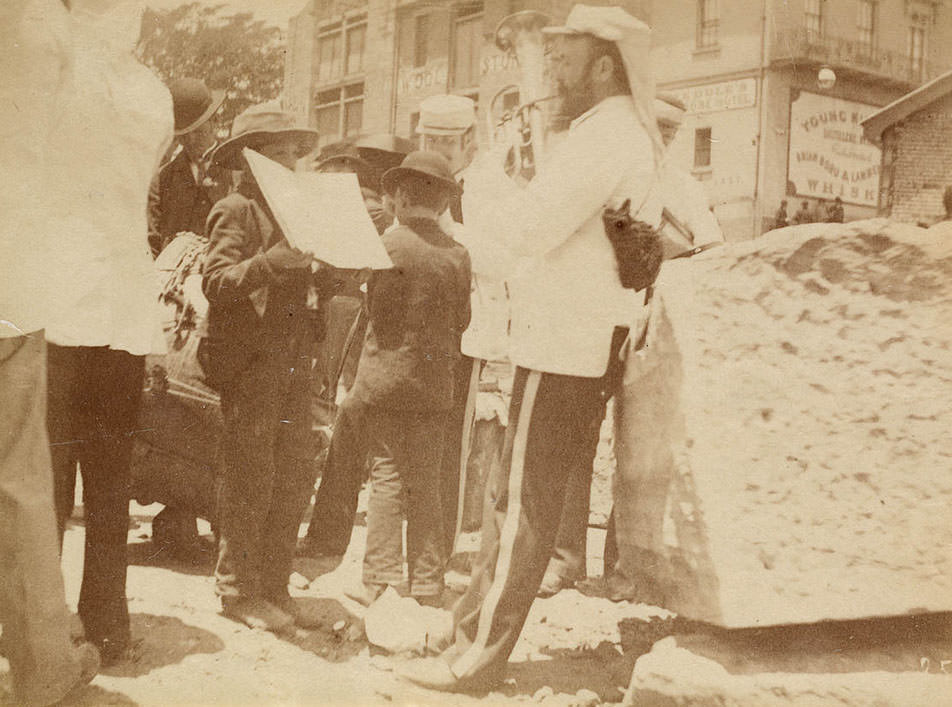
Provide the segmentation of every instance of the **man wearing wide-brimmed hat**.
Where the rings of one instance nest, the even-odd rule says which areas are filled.
[[[282,110],[275,101],[249,107],[234,120],[231,137],[216,148],[210,159],[228,170],[244,169],[240,188],[215,204],[208,218],[209,250],[203,267],[203,290],[209,302],[207,335],[200,341],[199,356],[208,381],[220,391],[224,426],[222,445],[223,460],[218,512],[220,542],[215,584],[225,615],[250,626],[280,632],[294,625],[311,626],[314,621],[288,596],[287,585],[300,520],[317,474],[313,462],[309,379],[312,349],[318,333],[308,308],[309,288],[316,287],[320,297],[330,293],[332,269],[323,265],[313,273],[314,257],[289,246],[241,153],[246,146],[290,169],[317,144],[318,132],[297,126],[294,116]]]
[[[180,78],[169,83],[169,90],[172,95],[175,124],[174,134],[179,146],[173,158],[161,168],[150,189],[149,202],[149,241],[154,257],[180,232],[190,232],[203,235],[207,216],[213,204],[224,193],[218,193],[218,184],[208,174],[204,155],[215,142],[216,123],[213,119],[225,98],[224,90],[210,91],[202,80],[194,78]]]
[[[439,658],[411,662],[397,671],[404,678],[428,688],[449,691],[487,691],[503,680],[507,660],[519,636],[551,555],[570,478],[590,479],[599,430],[620,364],[619,353],[634,315],[640,311],[645,295],[623,286],[618,262],[601,220],[605,208],[617,209],[629,199],[633,218],[657,227],[662,205],[651,194],[663,147],[653,116],[654,87],[649,63],[650,29],[618,7],[573,6],[564,26],[544,29],[554,35],[553,74],[559,89],[562,112],[572,120],[567,133],[523,191],[513,183],[509,198],[494,200],[485,218],[500,214],[495,229],[515,253],[527,259],[509,282],[512,314],[508,352],[516,368],[504,456],[488,478],[481,546],[468,589],[454,609],[454,642]],[[467,191],[476,178],[490,178],[489,172],[467,176]],[[507,178],[498,164],[495,181]]]
[[[445,417],[453,402],[453,368],[459,357],[460,336],[469,322],[470,261],[466,250],[441,229],[437,221],[458,188],[447,160],[437,153],[411,152],[399,167],[386,171],[382,186],[393,198],[399,226],[386,232],[382,238],[395,268],[375,272],[367,287],[370,323],[350,399],[362,408],[373,460],[367,519],[367,543],[363,568],[363,586],[351,595],[369,604],[388,586],[401,583],[403,576],[401,495],[406,499],[407,533],[407,560],[411,595],[422,604],[440,606],[445,559],[440,487],[440,462]]]

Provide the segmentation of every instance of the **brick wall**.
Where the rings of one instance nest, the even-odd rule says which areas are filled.
[[[932,224],[943,215],[942,194],[946,186],[952,185],[952,93],[944,98],[920,110],[891,128],[892,134],[890,139],[895,141],[895,155],[892,167],[892,188],[888,197],[891,202],[891,217],[904,222]]]

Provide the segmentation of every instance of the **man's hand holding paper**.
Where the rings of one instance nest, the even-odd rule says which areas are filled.
[[[309,252],[304,252],[290,246],[284,239],[269,248],[265,254],[269,265],[273,269],[279,271],[299,269],[307,268],[314,261],[314,255]]]

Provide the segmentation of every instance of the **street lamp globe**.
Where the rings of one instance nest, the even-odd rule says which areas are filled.
[[[822,66],[817,73],[817,83],[820,89],[825,90],[831,89],[835,84],[837,76],[831,67],[827,66]]]

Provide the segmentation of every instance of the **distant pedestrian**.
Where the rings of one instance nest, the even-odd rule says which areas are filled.
[[[801,204],[800,208],[795,214],[791,222],[795,225],[805,224],[814,222],[814,215],[810,208],[810,205],[808,201],[804,200]]]
[[[787,200],[782,200],[778,209],[775,215],[774,224],[774,228],[783,228],[789,226],[787,208],[788,203]]]
[[[827,214],[826,221],[832,223],[843,223],[844,219],[844,210],[842,200],[840,197],[836,197],[832,203],[827,208]]]

